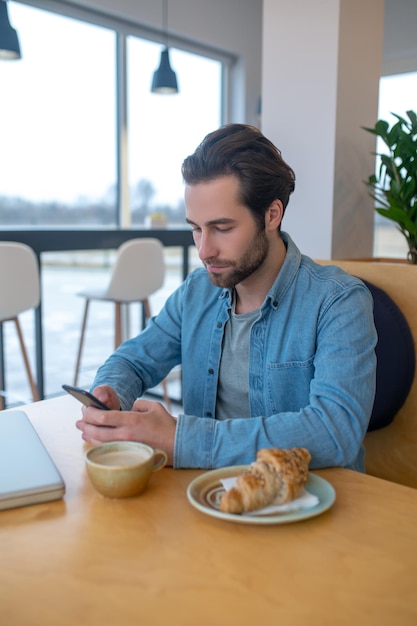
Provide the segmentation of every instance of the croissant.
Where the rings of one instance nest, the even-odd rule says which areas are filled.
[[[220,503],[220,511],[239,514],[265,507],[271,504],[283,504],[301,496],[308,478],[308,466],[312,456],[306,448],[293,448],[291,449],[262,449],[258,451],[256,460],[249,467],[246,471],[237,478],[236,486],[225,492],[222,496]]]

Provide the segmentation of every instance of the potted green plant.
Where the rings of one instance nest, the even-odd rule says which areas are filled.
[[[381,215],[397,223],[397,227],[407,240],[409,261],[417,265],[417,116],[414,111],[410,110],[406,112],[407,118],[392,114],[397,120],[391,127],[386,120],[378,120],[373,128],[361,127],[365,130],[375,135],[381,139],[388,150],[380,153],[374,153],[380,158],[380,164],[376,173],[370,175],[366,182],[370,195],[376,201],[375,209]]]

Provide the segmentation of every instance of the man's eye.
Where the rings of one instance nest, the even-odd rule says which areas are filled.
[[[232,230],[232,228],[230,227],[218,227],[215,229],[219,232],[228,232]]]

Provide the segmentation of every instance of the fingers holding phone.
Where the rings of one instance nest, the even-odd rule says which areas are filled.
[[[94,391],[94,395],[87,391],[86,390],[68,385],[62,385],[63,389],[78,400],[87,407],[91,406],[103,410],[120,410],[120,404],[118,396],[110,386],[106,385],[98,386]]]
[[[113,410],[121,410],[120,402],[119,398],[117,394],[111,386],[107,385],[100,385],[93,390],[94,396],[100,399],[100,401],[106,405],[108,409]]]
[[[113,440],[117,438],[114,433],[119,421],[120,411],[120,403],[117,395],[111,387],[106,385],[100,386],[94,389],[94,395],[87,391],[79,388],[68,385],[62,385],[64,389],[83,404],[82,413],[82,418],[76,421],[76,427],[82,431],[82,438],[89,443],[93,445],[98,445],[104,442]],[[90,407],[98,410],[90,411]]]

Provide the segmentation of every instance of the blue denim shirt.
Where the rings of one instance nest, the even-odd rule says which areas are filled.
[[[160,382],[175,365],[182,364],[184,414],[178,417],[174,451],[174,467],[212,468],[253,462],[260,447],[307,447],[312,455],[311,468],[342,466],[364,471],[364,450],[362,445],[374,402],[376,365],[375,348],[377,339],[374,325],[372,296],[363,283],[334,266],[320,266],[301,253],[287,234],[281,233],[287,247],[286,258],[261,308],[260,318],[253,324],[250,337],[249,384],[250,417],[221,421],[215,419],[217,386],[224,328],[231,311],[231,294],[229,290],[213,286],[204,268],[195,270],[169,298],[158,316],[152,318],[143,332],[121,345],[99,370],[93,385],[109,384],[117,391],[123,410],[129,410],[135,399]]]

